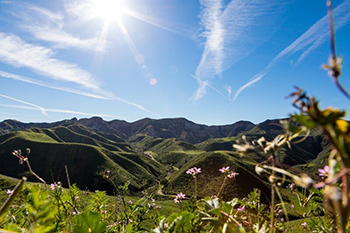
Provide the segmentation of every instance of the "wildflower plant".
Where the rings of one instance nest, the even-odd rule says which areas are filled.
[[[220,197],[220,196],[222,192],[224,187],[227,180],[227,179],[231,179],[235,177],[240,174],[230,170],[230,166],[225,166],[227,167],[223,167],[220,169],[218,170],[224,175],[224,179],[220,188],[216,196],[219,197]]]
[[[192,175],[192,176],[194,179],[194,199],[197,200],[197,177],[199,173],[200,175],[201,171],[202,173],[201,168],[194,167],[189,169],[186,172],[186,174]]]
[[[328,211],[333,216],[337,232],[345,232],[348,226],[350,207],[349,191],[350,151],[350,123],[345,118],[345,111],[330,107],[325,109],[319,108],[319,101],[314,97],[310,97],[301,88],[297,87],[295,92],[289,95],[293,100],[293,106],[297,108],[299,113],[292,114],[289,121],[281,121],[281,124],[285,131],[285,134],[276,136],[272,141],[266,141],[263,137],[253,143],[248,142],[244,137],[243,140],[244,144],[233,145],[243,156],[252,153],[258,154],[262,158],[268,158],[256,166],[256,171],[259,175],[268,174],[271,185],[271,212],[274,212],[275,204],[275,192],[278,192],[277,186],[286,176],[292,179],[295,184],[305,189],[316,188],[323,188],[324,201],[325,207]],[[276,151],[287,145],[290,147],[291,143],[298,143],[308,136],[308,132],[316,128],[320,129],[327,139],[331,146],[332,150],[328,158],[328,165],[318,170],[320,175],[324,180],[321,183],[316,181],[306,174],[296,175],[277,167],[276,156]],[[329,75],[332,79],[340,91],[349,99],[349,95],[339,83],[339,78],[341,73],[342,63],[341,58],[336,56],[332,8],[331,0],[327,0],[327,4],[330,22],[331,48],[332,52],[329,60],[329,64],[323,67],[329,70]],[[275,226],[274,215],[271,215],[271,226]],[[307,226],[305,221],[303,228]]]

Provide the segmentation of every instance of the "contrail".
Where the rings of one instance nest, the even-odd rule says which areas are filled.
[[[48,116],[48,115],[45,109],[44,108],[34,104],[21,100],[11,97],[6,95],[0,94],[0,96],[14,101],[28,105],[33,107],[38,110],[40,110],[43,115]]]
[[[313,25],[305,32],[276,56],[270,62],[264,69],[257,74],[253,76],[249,82],[242,86],[237,90],[233,100],[235,100],[241,92],[253,84],[260,80],[269,72],[271,68],[275,67],[282,59],[292,55],[306,48],[308,49],[302,53],[297,62],[294,66],[299,64],[306,56],[322,44],[326,39],[329,35],[328,20],[328,16],[326,15],[319,20]],[[336,7],[333,12],[335,19],[335,29],[337,30],[346,25],[350,19],[350,0],[346,0]]]
[[[107,114],[91,113],[82,112],[69,110],[61,109],[54,109],[49,108],[45,109],[46,112],[63,113],[74,114],[78,115],[91,116],[99,116],[103,117],[118,118],[120,119],[124,117],[122,117],[114,115]],[[14,105],[0,104],[0,106],[12,108],[22,109],[39,111],[41,110],[35,107],[25,106]]]
[[[262,44],[270,38],[283,22],[286,16],[282,13],[287,4],[286,1],[267,0],[233,0],[226,4],[224,0],[201,0],[201,12],[199,16],[204,30],[202,35],[205,39],[204,50],[199,65],[197,66],[195,76],[204,82],[214,78],[240,60],[246,57]],[[197,100],[203,97],[206,93],[205,88],[208,86],[200,83],[195,95]]]
[[[209,86],[207,87],[209,87],[219,94],[225,98],[230,101],[233,101],[229,98],[224,94],[214,87],[207,82],[209,81],[203,81],[196,77],[197,76],[191,75],[191,77],[197,80],[202,88]],[[203,89],[199,88],[198,94],[194,95],[193,100],[195,103],[198,99],[200,95],[201,96],[203,94],[199,92]]]

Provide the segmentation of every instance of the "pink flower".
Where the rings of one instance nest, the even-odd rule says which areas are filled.
[[[154,207],[157,209],[160,209],[162,207],[158,205]]]
[[[307,225],[306,221],[305,223],[304,221],[301,225],[304,227],[308,226]]]
[[[226,176],[230,179],[233,178],[238,175],[239,175],[239,174],[235,172],[232,172]]]
[[[288,186],[288,187],[292,192],[295,188],[295,184],[294,183],[290,183]]]
[[[245,205],[244,205],[236,210],[240,211],[243,211],[245,209]]]
[[[318,169],[319,175],[321,177],[328,177],[329,173],[329,166],[327,165],[322,169]]]
[[[201,173],[201,168],[194,167],[189,169],[186,171],[186,174],[189,174],[193,176],[194,178],[197,174]]]
[[[130,199],[128,202],[129,204],[133,204],[133,203]]]
[[[7,190],[6,194],[7,192],[7,195],[12,195],[14,191],[12,190]]]
[[[185,193],[184,195],[181,191],[179,194],[177,194],[174,200],[175,203],[179,203],[181,200],[182,199],[186,198],[185,197]]]
[[[222,173],[226,173],[229,172],[230,167],[228,166],[226,167],[224,167],[218,170]]]
[[[292,205],[291,204],[290,209],[294,209],[294,205]]]
[[[51,183],[50,185],[50,189],[53,190],[55,189],[55,184]]]
[[[184,195],[181,191],[179,194],[177,194],[176,198],[180,199],[180,200],[185,198],[185,193]]]

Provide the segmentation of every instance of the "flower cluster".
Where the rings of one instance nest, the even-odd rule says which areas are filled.
[[[321,177],[327,178],[329,174],[329,170],[330,170],[328,165],[327,165],[322,169],[318,169],[319,175]]]
[[[55,183],[57,182],[55,182],[50,184],[50,189],[53,190],[62,188],[62,183],[60,182]]]
[[[110,175],[111,171],[109,170],[105,171],[105,173],[103,174],[103,178],[108,179]]]
[[[241,207],[236,210],[238,211],[243,211],[245,209],[245,205],[241,206]]]
[[[290,183],[287,187],[288,188],[293,192],[295,191],[296,187],[294,183]]]
[[[232,172],[230,173],[226,176],[230,179],[236,177],[236,175],[240,175],[239,174],[235,172]]]
[[[240,174],[233,171],[230,171],[230,166],[226,166],[228,167],[223,167],[220,169],[219,170],[221,173],[226,174],[227,174],[227,178],[231,179],[237,176],[238,175]]]
[[[21,149],[15,150],[11,153],[19,159],[19,163],[22,164],[24,164],[22,163],[28,160],[28,155],[29,155],[31,151],[30,148],[28,148],[26,149],[26,153],[25,157],[23,154],[22,156],[22,152]]]
[[[226,167],[224,167],[218,170],[222,173],[228,173],[230,169],[230,167],[228,166]]]
[[[283,209],[279,209],[276,213],[275,216],[278,217],[281,215],[282,215],[283,211]]]
[[[186,171],[186,174],[189,174],[193,176],[194,177],[196,177],[197,174],[201,173],[201,168],[194,167],[189,169]]]
[[[175,203],[179,203],[182,199],[185,199],[185,193],[184,195],[181,191],[179,194],[177,194],[174,200]]]
[[[14,190],[7,190],[6,194],[10,196],[11,195],[13,194]]]

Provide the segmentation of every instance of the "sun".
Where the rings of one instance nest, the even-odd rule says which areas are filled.
[[[92,9],[95,15],[95,16],[103,18],[105,20],[109,21],[114,20],[119,21],[125,12],[125,0],[92,0],[93,4]]]

